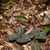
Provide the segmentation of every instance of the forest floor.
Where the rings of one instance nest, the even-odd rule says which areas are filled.
[[[14,34],[18,31],[17,30],[18,27],[22,27],[23,28],[25,33],[26,35],[30,33],[32,29],[33,26],[34,29],[38,28],[39,32],[41,32],[46,28],[49,26],[50,26],[50,5],[46,5],[44,4],[37,6],[36,5],[30,6],[31,5],[23,6],[23,8],[20,4],[16,4],[15,2],[12,4],[8,5],[5,9],[1,9],[0,12],[0,50],[32,50],[31,45],[34,43],[39,42],[37,40],[33,38],[27,43],[22,44],[18,44],[16,41],[12,42],[7,42],[5,39],[6,37],[12,34]],[[50,50],[50,30],[48,33],[47,31],[45,42],[44,40],[40,40],[40,45],[41,43],[40,49],[43,50]],[[20,30],[19,32],[21,32]],[[28,2],[28,4],[29,4],[29,3]],[[21,16],[22,16],[22,17],[21,18]],[[21,30],[20,28],[19,29]],[[38,32],[37,31],[37,33],[38,33]],[[37,48],[35,50],[38,48],[34,47]],[[23,30],[22,30],[22,31],[23,31]]]

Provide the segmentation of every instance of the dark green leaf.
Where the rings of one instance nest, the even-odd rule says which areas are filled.
[[[40,43],[35,43],[34,44],[33,43],[31,47],[32,49],[33,50],[40,50]]]
[[[39,35],[36,35],[35,38],[38,39],[46,39],[46,34],[43,32],[39,32]]]
[[[31,33],[35,33],[35,34],[39,33],[39,32],[38,28],[33,29],[35,28],[33,28],[31,32]]]
[[[36,34],[37,36],[39,32],[38,28],[33,29],[35,28],[33,28],[31,32],[29,33],[31,34],[27,34],[31,37],[29,38],[33,38]]]
[[[23,38],[16,39],[17,42],[20,43],[25,43],[31,40],[31,39],[23,37]]]
[[[35,28],[35,33],[39,33],[39,32],[38,28]]]
[[[18,27],[17,30],[17,34],[22,34],[20,35],[24,34],[24,29],[22,27]]]
[[[28,34],[30,38],[33,38],[34,37],[34,33],[29,33],[31,34]]]
[[[5,38],[7,42],[8,41],[13,41],[17,39],[18,37],[18,35],[16,34],[12,34],[10,35]]]
[[[21,35],[22,38],[30,38],[30,36],[26,34]]]

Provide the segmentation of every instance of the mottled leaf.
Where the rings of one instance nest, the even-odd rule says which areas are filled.
[[[34,33],[29,33],[31,34],[28,34],[30,38],[33,38],[34,37]]]
[[[40,43],[35,43],[34,44],[33,43],[31,47],[32,49],[33,50],[40,50]]]
[[[31,40],[31,39],[24,37],[22,38],[17,39],[15,40],[19,43],[25,43]]]
[[[46,39],[46,34],[43,32],[39,32],[39,34],[34,37],[37,39]]]
[[[18,37],[18,35],[16,34],[12,34],[8,36],[4,39],[7,41],[13,41],[17,39]]]
[[[33,29],[35,28],[33,28],[31,32],[32,33],[36,33],[34,34],[38,33],[39,33],[39,32],[38,28]]]
[[[29,33],[31,34],[27,34],[31,37],[29,38],[33,38],[36,34],[37,36],[39,32],[38,28],[33,29],[35,28],[33,28],[31,32]]]
[[[30,38],[30,36],[26,34],[21,35],[22,38]]]
[[[17,30],[17,34],[24,34],[24,29],[22,27],[18,27]]]

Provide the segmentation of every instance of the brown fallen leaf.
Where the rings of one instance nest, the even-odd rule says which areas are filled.
[[[47,48],[45,44],[41,44],[41,50],[47,50]]]
[[[27,45],[23,45],[24,49],[24,50],[28,50],[28,49]]]
[[[45,26],[46,25],[50,25],[50,21],[45,24],[42,23],[40,24]]]
[[[0,15],[0,19],[3,19],[3,16]]]
[[[4,40],[0,39],[0,50],[10,50],[11,48]]]
[[[29,34],[33,28],[32,26],[31,28],[27,30],[28,31],[24,33],[26,34]]]
[[[3,18],[1,21],[1,23],[8,23],[7,19]]]
[[[14,34],[14,30],[10,28],[6,29],[8,35]]]
[[[32,50],[30,46],[28,46],[28,50]]]
[[[29,24],[20,20],[18,20],[18,22],[24,25],[28,26]]]
[[[0,50],[5,46],[1,45],[0,45]]]

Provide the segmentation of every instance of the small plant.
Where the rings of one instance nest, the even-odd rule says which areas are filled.
[[[22,44],[23,42],[23,44],[27,42],[31,41],[32,38],[37,39],[38,39],[41,40],[39,39],[44,40],[46,39],[46,34],[49,30],[50,32],[50,27],[45,28],[43,31],[44,32],[40,32],[38,29],[38,28],[33,29],[35,28],[33,28],[29,34],[25,34],[24,29],[22,27],[18,27],[17,29],[17,33],[16,34],[12,34],[6,37],[5,40],[9,42],[15,41]],[[40,43],[35,41],[36,42],[31,45],[32,50],[40,50],[41,43],[40,45]],[[46,32],[45,33],[45,31],[46,31]],[[39,40],[37,40],[37,41],[38,41]]]
[[[44,31],[39,34],[41,36],[35,36],[35,38],[40,39],[45,39],[46,35],[50,30],[50,26],[49,26],[43,30]],[[32,50],[40,50],[41,48],[40,49],[41,44],[37,42],[35,44],[34,42],[31,46]],[[45,34],[44,35],[44,33],[45,33]]]
[[[24,29],[22,27],[18,27],[17,29],[17,33],[15,34],[10,35],[5,38],[6,41],[15,41],[19,43],[25,43],[31,41],[32,38],[39,39],[46,39],[46,34],[43,32],[39,32],[37,28],[34,29],[33,27],[32,31],[28,34],[24,34]]]
[[[15,40],[20,43],[24,43],[30,41],[31,40],[29,36],[29,35],[24,34],[24,29],[22,27],[18,27],[17,29],[17,33],[15,34],[10,35],[5,38],[5,40],[9,42],[10,41],[15,41]]]

